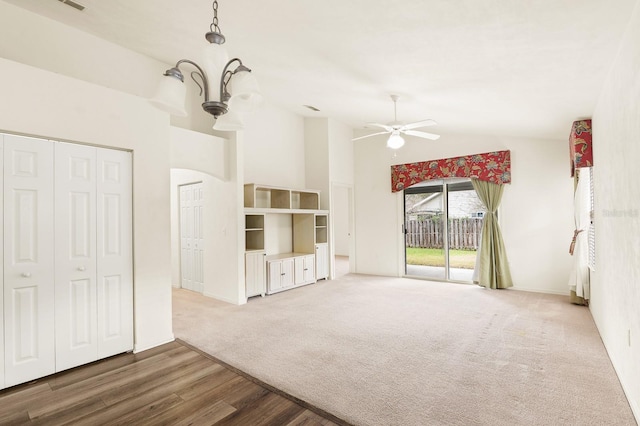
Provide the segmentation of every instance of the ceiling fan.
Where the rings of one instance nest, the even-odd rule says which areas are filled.
[[[401,122],[397,121],[397,105],[398,95],[391,95],[391,98],[394,103],[394,122],[387,124],[371,123],[367,123],[367,127],[378,127],[384,129],[384,131],[363,136],[352,139],[352,141],[358,140],[378,135],[386,134],[390,134],[389,138],[387,141],[387,147],[393,149],[397,149],[403,146],[405,142],[401,135],[402,134],[433,140],[439,139],[440,135],[419,131],[413,129],[436,125],[437,123],[433,120],[429,119],[411,123],[405,124]]]

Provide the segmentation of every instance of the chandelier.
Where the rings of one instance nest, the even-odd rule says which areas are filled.
[[[250,69],[244,65],[239,58],[229,59],[229,55],[223,46],[225,39],[218,24],[218,0],[213,0],[213,7],[214,16],[210,29],[204,36],[209,43],[202,51],[202,66],[193,61],[186,59],[179,60],[176,65],[165,72],[155,96],[150,100],[153,105],[173,115],[186,116],[185,102],[186,98],[186,88],[184,84],[184,76],[179,66],[187,64],[192,66],[196,69],[191,72],[191,77],[200,89],[200,96],[205,97],[201,107],[216,119],[213,129],[218,130],[230,131],[241,130],[243,126],[239,113],[253,110],[262,100],[262,96],[259,90],[257,82]],[[216,86],[212,86],[211,82],[218,83],[217,76],[221,79]]]

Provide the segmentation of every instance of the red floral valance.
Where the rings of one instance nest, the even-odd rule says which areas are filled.
[[[464,177],[473,178],[498,184],[506,184],[511,182],[510,163],[510,150],[472,155],[391,166],[392,192],[401,191],[415,184],[428,180],[456,177]]]
[[[589,167],[593,166],[592,135],[592,119],[588,119],[584,120],[575,121],[572,125],[569,141],[570,148],[571,168],[571,176],[574,176],[576,168]]]

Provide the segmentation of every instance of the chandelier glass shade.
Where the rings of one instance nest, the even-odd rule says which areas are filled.
[[[186,94],[186,87],[181,80],[174,78],[163,78],[158,86],[156,94],[150,101],[154,106],[173,115],[180,116],[188,116],[185,108]]]

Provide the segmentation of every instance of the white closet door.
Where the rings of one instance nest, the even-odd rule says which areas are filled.
[[[97,340],[96,257],[96,148],[86,146],[63,143],[55,143],[55,238],[56,244],[55,269],[56,333],[56,372],[91,362],[96,360],[98,351]]]
[[[202,183],[194,183],[196,184],[182,185],[180,188],[180,210],[181,234],[180,238],[181,244],[181,287],[194,291],[202,293],[204,289],[204,273],[203,269],[204,247],[203,222],[203,206],[204,200]]]
[[[97,290],[98,312],[97,318],[98,330],[98,359],[127,351],[133,349],[133,283],[132,260],[132,168],[131,153],[122,151],[103,149],[97,149]]]
[[[55,371],[54,312],[54,277],[52,272],[54,267],[53,196],[53,144],[49,141],[9,135],[4,135],[4,313],[5,385],[10,386],[50,374]]]

